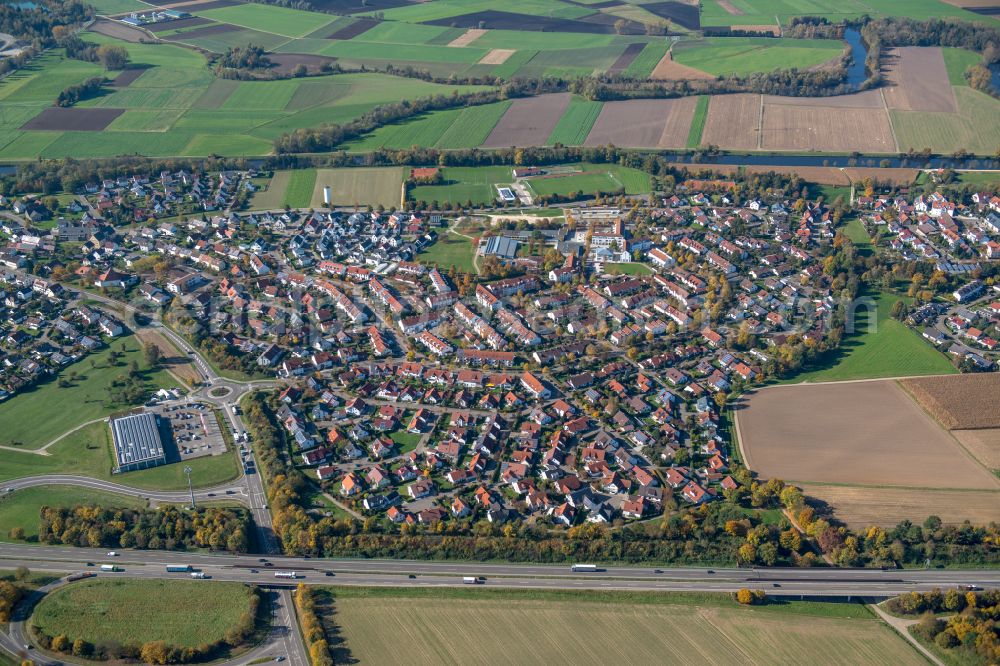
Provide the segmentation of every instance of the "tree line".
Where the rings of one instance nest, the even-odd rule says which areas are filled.
[[[989,590],[980,592],[949,589],[945,592],[935,589],[926,593],[911,592],[889,601],[887,605],[892,612],[903,615],[922,615],[920,621],[913,629],[914,633],[925,641],[935,643],[954,663],[991,664],[1000,660],[1000,590]],[[935,617],[934,613],[952,613],[947,619]]]
[[[199,663],[223,658],[231,649],[251,644],[258,627],[266,622],[262,608],[262,594],[256,586],[247,586],[248,608],[240,617],[235,625],[229,628],[222,639],[195,647],[171,645],[162,640],[150,641],[145,643],[129,642],[123,644],[110,640],[94,644],[79,637],[75,638],[64,634],[50,636],[36,626],[32,627],[33,637],[43,649],[93,660],[126,660],[158,665]]]
[[[210,507],[188,511],[173,507],[162,507],[158,509],[127,509],[80,505],[72,508],[43,506],[40,511],[37,541],[44,544],[60,544],[92,548],[113,547],[144,549],[186,550],[200,548],[237,553],[248,553],[251,522],[248,512],[243,509]],[[12,539],[25,540],[23,528],[15,527],[8,534]]]
[[[61,107],[65,108],[74,106],[77,102],[95,97],[99,95],[105,83],[105,78],[101,76],[88,78],[82,83],[69,86],[59,93],[53,105],[57,107]]]
[[[314,591],[303,583],[299,583],[294,596],[294,600],[302,633],[308,649],[312,666],[333,666],[334,662],[331,653],[322,622],[316,611],[316,603]]]

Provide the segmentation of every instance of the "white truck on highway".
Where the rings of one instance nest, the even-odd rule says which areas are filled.
[[[208,576],[203,572],[192,572],[189,576],[193,579],[204,579]]]
[[[287,578],[294,579],[298,578],[297,572],[293,571],[288,572],[284,572],[278,571],[280,572],[275,572],[274,577],[277,578]]]
[[[108,572],[117,572],[122,570],[116,565],[112,564],[101,564],[100,567],[101,571]]]
[[[473,585],[480,584],[483,582],[481,578],[477,577],[471,577],[467,576],[463,578],[463,584],[469,584]]]
[[[597,565],[591,564],[574,564],[570,567],[572,572],[589,573],[593,573],[598,571]]]

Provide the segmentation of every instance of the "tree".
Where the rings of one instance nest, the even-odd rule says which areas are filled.
[[[73,641],[72,652],[74,656],[86,656],[92,653],[92,645],[82,638],[78,638]]]
[[[52,639],[51,646],[51,650],[58,652],[66,652],[70,645],[69,639],[64,634],[59,634]]]
[[[629,23],[624,19],[617,19],[614,24],[614,29],[616,34],[620,35],[624,34],[625,30]]]
[[[746,588],[740,588],[736,594],[736,598],[737,602],[743,605],[750,605],[754,603],[754,595],[752,591]]]
[[[24,582],[28,579],[30,575],[30,571],[27,567],[23,566],[18,566],[15,571],[15,579],[19,582]],[[22,531],[22,537],[23,539],[23,528]]]
[[[8,535],[11,539],[16,540],[23,540],[25,537],[25,530],[21,527],[14,527],[9,531]]]
[[[159,348],[155,345],[147,345],[144,349],[144,355],[146,364],[151,368],[155,368],[159,366],[161,356]]]
[[[123,46],[107,44],[97,48],[97,55],[99,60],[106,70],[120,70],[125,68],[129,60],[128,52]]]
[[[140,653],[141,660],[148,664],[163,665],[168,663],[170,652],[169,648],[164,641],[154,641],[143,644]]]

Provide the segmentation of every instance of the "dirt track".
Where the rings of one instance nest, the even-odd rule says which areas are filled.
[[[755,392],[745,399],[745,408],[738,411],[739,431],[748,466],[766,478],[780,478],[790,481],[817,483],[920,488],[1000,490],[1000,480],[980,465],[945,431],[938,426],[893,380],[879,381],[767,387]]]

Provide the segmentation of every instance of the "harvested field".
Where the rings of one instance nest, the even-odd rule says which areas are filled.
[[[766,173],[771,172],[791,174],[795,174],[807,181],[827,185],[840,185],[845,186],[850,185],[850,180],[842,170],[832,167],[778,167],[755,165],[751,165],[744,168],[745,173]]]
[[[895,110],[941,112],[957,112],[958,109],[941,49],[937,47],[902,47],[888,50],[884,57],[887,86],[884,90],[884,97],[889,108]]]
[[[759,116],[760,112],[761,96],[756,94],[712,95],[702,136],[702,145],[716,145],[726,149],[758,149]]]
[[[797,482],[924,488],[1000,490],[1000,481],[974,460],[947,432],[943,430],[892,380],[767,387],[750,394],[744,408],[737,412],[739,436],[748,466],[765,477]]]
[[[132,84],[137,79],[149,68],[146,67],[133,67],[123,71],[114,78],[111,82],[111,86],[118,88],[125,88]]]
[[[1000,427],[990,429],[964,430],[956,430],[951,432],[967,450],[978,460],[987,467],[994,470],[1000,470]]]
[[[496,65],[504,64],[516,51],[512,49],[498,49],[492,49],[479,60],[477,64]]]
[[[672,53],[668,51],[659,62],[651,73],[649,78],[657,80],[684,80],[715,79],[715,75],[678,63],[673,60]]]
[[[766,607],[741,608],[713,600],[673,604],[668,596],[645,604],[595,595],[576,600],[569,596],[532,598],[527,595],[496,595],[467,591],[411,595],[347,590],[333,590],[331,604],[321,604],[323,619],[336,625],[345,655],[361,664],[401,665],[518,663],[527,666],[597,663],[715,665],[811,664],[817,666],[848,664],[896,664],[903,666],[922,664],[923,658],[889,628],[872,617],[845,616],[835,611],[825,615],[782,612]],[[550,630],[552,626],[601,628],[572,634]],[[511,637],[532,648],[511,654]]]
[[[817,484],[800,484],[806,497],[818,500],[833,512],[834,517],[855,529],[863,529],[873,525],[892,527],[905,519],[920,524],[927,516],[936,515],[946,524],[959,524],[966,520],[981,525],[1000,520],[1000,493],[987,491],[940,490],[890,488],[862,488]]]
[[[544,145],[568,106],[573,96],[569,93],[558,93],[518,99],[514,101],[487,138],[482,146],[496,148],[519,146]]]
[[[611,73],[619,73],[625,71],[645,48],[645,44],[639,43],[631,43],[626,48],[624,52],[616,60],[608,71]]]
[[[141,29],[121,23],[104,19],[97,19],[89,29],[94,32],[132,43],[138,43],[149,39],[149,35]]]
[[[917,403],[944,427],[948,429],[971,429],[1000,428],[1000,412],[997,402],[1000,391],[1000,374],[993,373],[934,376],[901,380],[901,384]]]
[[[765,104],[761,134],[761,147],[766,150],[845,152],[856,151],[874,153],[888,153],[897,151],[888,113],[883,109],[845,108],[834,106],[803,106],[783,104]]]
[[[844,172],[852,182],[860,182],[868,178],[880,183],[889,183],[893,185],[906,186],[913,184],[917,177],[920,169],[900,168],[880,168],[854,167],[852,168],[845,168]]]
[[[372,19],[361,19],[351,24],[343,27],[335,31],[326,37],[327,39],[342,40],[349,40],[364,33],[378,25],[379,21]]]
[[[318,73],[322,71],[323,65],[335,62],[335,58],[326,56],[305,54],[271,54],[268,56],[274,65],[272,71],[278,72],[284,74],[291,74],[299,64],[304,65],[308,73]]]
[[[159,350],[162,367],[175,376],[191,388],[203,379],[188,355],[180,353],[177,349],[161,332],[150,329],[141,329],[136,332],[136,336],[144,346],[154,346]]]
[[[728,0],[716,0],[718,5],[722,7],[725,11],[731,15],[737,16],[744,15],[744,12],[734,5]]]
[[[448,43],[447,46],[452,47],[463,47],[467,46],[487,33],[485,29],[472,28],[474,29],[468,29],[465,33]]]
[[[783,105],[794,106],[844,108],[875,109],[883,109],[884,105],[879,90],[869,90],[858,93],[828,97],[792,97],[764,95],[764,105]]]
[[[207,18],[198,16],[191,17],[157,23],[155,23],[147,27],[150,32],[155,33],[173,30],[195,27],[209,24],[215,22]]]
[[[674,99],[612,101],[605,104],[585,142],[585,146],[598,146],[610,144],[621,147],[683,148],[686,143],[697,104],[697,97],[686,97]]]
[[[75,108],[49,107],[20,127],[24,130],[41,130],[102,131],[126,110],[121,108]]]

